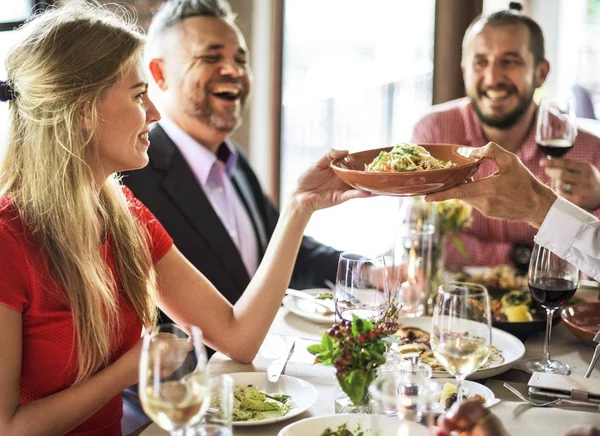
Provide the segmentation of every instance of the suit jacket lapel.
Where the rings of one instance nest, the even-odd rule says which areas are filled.
[[[207,243],[215,255],[221,262],[224,268],[241,288],[245,288],[249,280],[248,274],[237,248],[225,228],[185,160],[175,145],[160,127],[155,127],[164,135],[163,144],[168,141],[171,153],[167,160],[164,155],[152,164],[157,167],[163,165],[166,172],[162,184],[164,189],[198,233]],[[165,149],[159,150],[164,153]]]

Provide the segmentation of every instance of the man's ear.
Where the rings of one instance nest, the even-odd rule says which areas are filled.
[[[536,79],[535,87],[537,88],[542,86],[546,80],[550,71],[550,65],[548,61],[544,60],[540,62],[536,68],[535,73],[535,81]]]
[[[149,69],[152,77],[154,81],[161,90],[165,91],[167,88],[167,84],[164,73],[164,64],[162,59],[154,58],[149,61]]]

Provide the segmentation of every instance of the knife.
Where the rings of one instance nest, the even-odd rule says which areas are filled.
[[[317,299],[312,295],[305,292],[292,289],[287,289],[286,294],[294,297],[310,301],[315,304],[323,307],[327,309],[332,312],[335,311],[333,299]]]
[[[267,374],[269,382],[277,382],[279,379],[288,361],[292,355],[294,351],[296,339],[295,338],[292,342],[287,354],[286,354],[269,364],[267,368]]]

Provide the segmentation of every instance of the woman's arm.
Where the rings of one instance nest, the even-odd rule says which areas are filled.
[[[20,404],[20,380],[22,353],[22,316],[20,312],[0,304],[0,349],[2,353],[0,360],[0,419],[0,434],[4,436],[42,436],[62,435],[77,427],[128,386],[136,382],[138,378],[139,344],[111,365],[87,380],[50,396],[25,404]]]
[[[160,307],[171,319],[181,324],[193,324],[202,328],[206,344],[239,361],[250,362],[254,358],[276,314],[289,283],[303,233],[313,211],[338,204],[352,198],[365,197],[370,194],[354,190],[340,181],[329,167],[330,160],[345,156],[347,152],[331,151],[300,179],[298,187],[291,199],[284,207],[264,257],[254,277],[238,302],[232,307],[211,283],[187,261],[174,246],[156,265],[161,292]]]

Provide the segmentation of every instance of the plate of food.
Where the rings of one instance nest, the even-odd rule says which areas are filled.
[[[429,433],[427,427],[417,423],[406,421],[401,421],[397,417],[377,414],[335,414],[308,418],[289,425],[282,429],[277,436],[335,436],[340,435],[349,436],[374,435],[378,434],[385,435],[394,435],[409,434],[412,436],[427,436]]]
[[[476,400],[485,407],[491,407],[497,404],[499,401],[491,390],[485,386],[479,383],[472,381],[466,380],[462,382],[462,396],[469,400]],[[440,394],[434,398],[434,399],[439,407],[434,407],[434,411],[442,413],[450,408],[456,402],[457,396],[457,383],[455,379],[446,378],[448,379],[436,379],[436,381],[440,387]]]
[[[333,324],[335,321],[334,297],[332,291],[327,288],[316,288],[300,291],[310,296],[319,299],[320,301],[331,302],[331,308],[324,307],[323,305],[316,304],[309,299],[302,298],[292,295],[286,295],[282,302],[283,306],[290,312],[307,320],[320,324]]]
[[[417,318],[406,318],[400,319],[402,326],[395,335],[399,342],[393,345],[393,349],[404,355],[419,352],[420,360],[431,366],[434,378],[446,378],[450,376],[434,356],[430,346],[430,334],[432,323],[432,317],[421,317]],[[492,377],[507,371],[525,355],[525,346],[518,338],[500,329],[492,327],[492,344],[490,356],[484,365],[467,378],[477,380]]]
[[[351,153],[342,159],[337,159],[331,162],[331,166],[335,173],[346,183],[358,189],[378,194],[397,196],[410,196],[423,195],[447,189],[468,180],[476,171],[482,159],[470,156],[474,148],[466,146],[451,144],[411,144],[401,143],[394,146]]]
[[[279,381],[274,383],[268,381],[266,373],[260,372],[247,372],[227,374],[232,377],[234,384],[234,399],[233,422],[234,426],[253,426],[267,424],[289,419],[306,411],[314,404],[318,397],[317,389],[311,384],[301,379],[281,374]]]
[[[469,267],[452,278],[457,281],[478,283],[483,285],[488,289],[493,326],[515,335],[522,336],[545,330],[546,322],[546,310],[536,301],[532,297],[528,289],[527,278],[519,274],[511,265],[502,265],[494,267]],[[554,313],[553,323],[560,322],[560,309]]]

